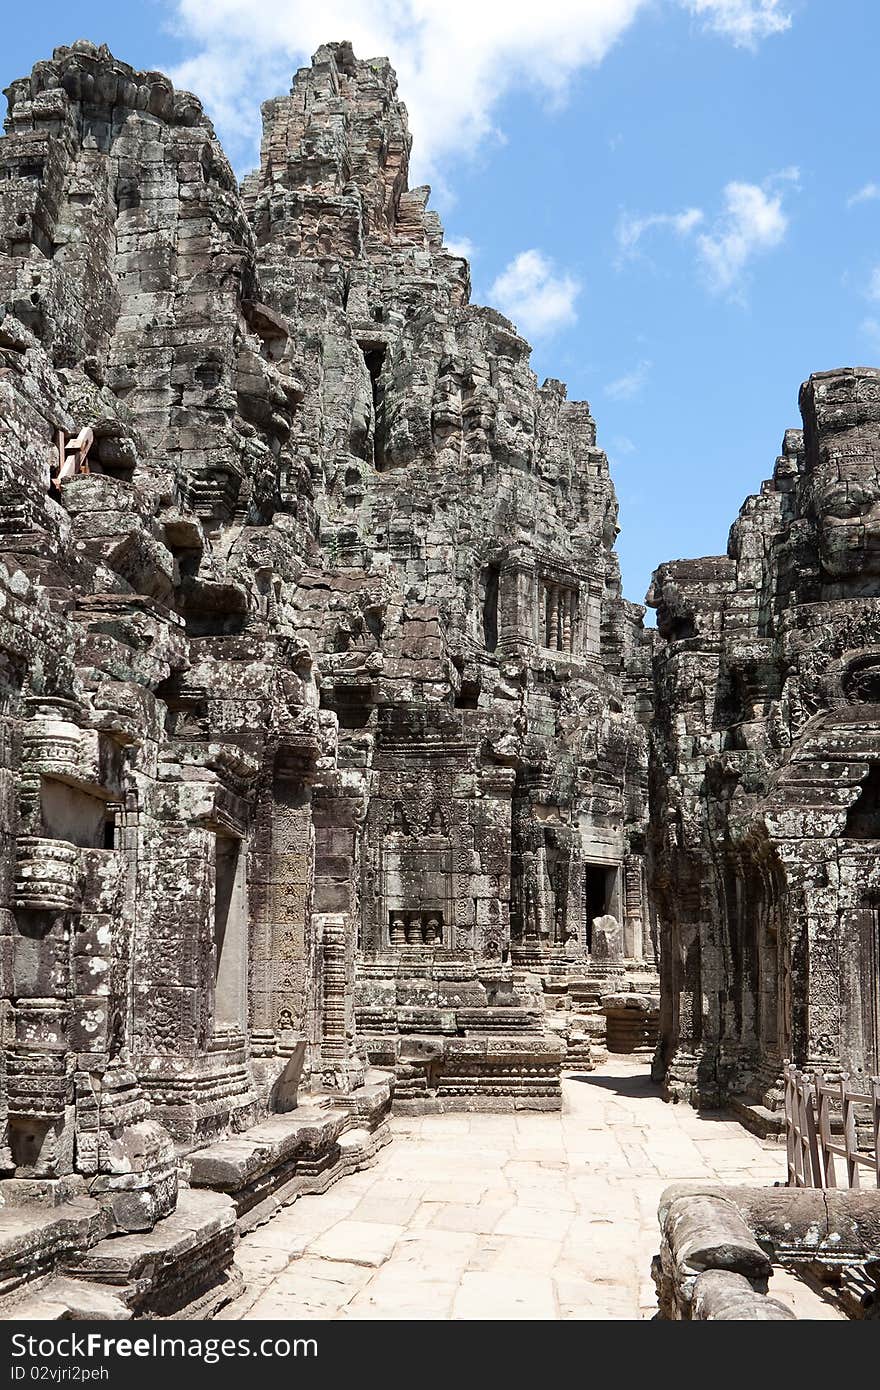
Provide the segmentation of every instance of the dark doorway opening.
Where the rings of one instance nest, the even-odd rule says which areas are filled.
[[[482,577],[483,601],[483,626],[484,642],[487,650],[492,651],[496,650],[498,639],[498,608],[499,586],[499,567],[495,565],[489,565],[484,569]]]
[[[588,951],[592,951],[592,924],[594,919],[610,913],[613,907],[617,873],[617,868],[587,863],[584,868],[583,892],[585,944]]]
[[[384,397],[384,388],[381,378],[386,352],[384,344],[363,349],[364,360],[371,380],[373,411],[374,439],[374,466],[378,469],[382,469],[385,463],[384,450],[385,422]]]
[[[880,763],[873,763],[858,799],[850,809],[847,818],[845,833],[847,837],[861,839],[880,839]]]

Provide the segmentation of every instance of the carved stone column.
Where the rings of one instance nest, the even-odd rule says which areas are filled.
[[[547,623],[544,645],[555,649],[558,645],[559,613],[560,591],[558,585],[552,584],[548,586]]]
[[[562,638],[560,645],[562,650],[571,652],[573,639],[573,609],[574,595],[570,589],[565,589],[563,595]]]
[[[257,817],[258,831],[251,888],[252,948],[250,967],[250,1004],[251,1040],[257,1073],[270,1088],[284,1063],[283,1057],[302,1040],[306,1043],[306,1069],[319,1065],[322,1028],[317,983],[319,953],[312,929],[312,908],[315,854],[310,783],[318,750],[317,740],[306,735],[291,735],[268,761],[264,774]]]

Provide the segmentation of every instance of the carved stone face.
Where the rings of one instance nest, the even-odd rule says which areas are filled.
[[[880,468],[874,456],[866,454],[849,460],[823,462],[815,469],[811,482],[810,509],[817,523],[820,557],[823,573],[830,580],[856,584],[866,592],[876,590],[880,571]]]
[[[678,592],[677,588],[666,572],[666,566],[661,566],[653,574],[650,586],[645,597],[645,605],[656,610],[656,624],[660,635],[666,637],[671,636],[674,623],[673,618]]]
[[[688,561],[675,564],[663,564],[655,571],[645,600],[647,606],[655,609],[657,630],[662,637],[670,639],[691,636],[694,628],[692,603],[679,581],[679,571],[688,569]]]

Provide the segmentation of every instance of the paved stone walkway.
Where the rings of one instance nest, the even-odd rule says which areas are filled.
[[[663,1104],[642,1063],[615,1056],[593,1073],[572,1075],[564,1082],[564,1112],[546,1115],[444,1115],[393,1120],[395,1137],[373,1168],[341,1181],[324,1196],[304,1198],[243,1239],[236,1258],[247,1282],[247,1293],[220,1316],[229,1318],[306,1319],[627,1319],[652,1317],[657,1305],[649,1266],[659,1244],[656,1210],[661,1191],[671,1181],[692,1179],[768,1183],[784,1178],[784,1149],[762,1144],[731,1120],[701,1118],[687,1106]],[[836,1314],[787,1275],[772,1279],[771,1292],[793,1301],[801,1317],[832,1317]]]

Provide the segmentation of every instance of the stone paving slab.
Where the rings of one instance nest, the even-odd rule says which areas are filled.
[[[784,1180],[784,1151],[775,1143],[764,1143],[724,1116],[700,1116],[686,1106],[664,1104],[642,1061],[613,1056],[594,1073],[576,1073],[564,1079],[564,1111],[552,1114],[409,1116],[393,1120],[394,1143],[382,1151],[374,1167],[342,1180],[327,1197],[305,1197],[269,1224],[244,1237],[235,1258],[248,1284],[248,1294],[221,1314],[225,1317],[477,1320],[646,1319],[657,1313],[649,1262],[659,1246],[656,1205],[669,1182],[695,1179],[761,1184]],[[836,1316],[793,1276],[781,1274],[770,1283],[804,1318]]]

